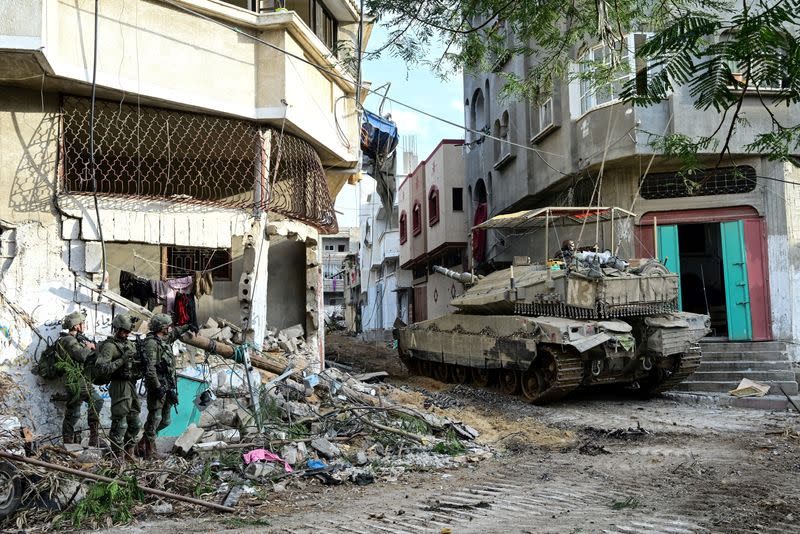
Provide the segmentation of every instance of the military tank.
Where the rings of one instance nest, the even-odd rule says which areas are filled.
[[[483,277],[435,266],[436,271],[465,285],[467,291],[450,302],[457,312],[409,325],[397,321],[394,332],[400,358],[412,373],[426,375],[442,381],[470,382],[482,388],[496,383],[502,393],[523,395],[526,400],[541,404],[559,399],[578,389],[612,384],[627,387],[648,395],[671,389],[692,374],[701,363],[699,340],[709,332],[709,316],[678,311],[678,277],[656,259],[634,259],[625,261],[608,252],[561,250],[558,259],[545,258],[539,264],[517,257],[511,266]],[[582,224],[587,216],[598,223],[615,218],[620,208],[545,208],[493,218],[475,229],[498,228],[529,228],[542,219],[547,236],[549,224],[561,217]]]

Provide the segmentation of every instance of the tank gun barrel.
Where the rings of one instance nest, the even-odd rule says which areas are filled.
[[[433,270],[447,277],[466,285],[476,284],[482,277],[474,275],[468,272],[459,272],[437,265],[433,265]]]

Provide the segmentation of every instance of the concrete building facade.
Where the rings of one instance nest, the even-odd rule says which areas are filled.
[[[320,234],[337,231],[332,199],[358,166],[358,117],[354,106],[355,80],[331,51],[354,46],[357,6],[349,0],[326,0],[324,25],[296,10],[253,9],[249,3],[206,0],[102,1],[97,15],[92,0],[0,2],[0,198],[0,322],[8,333],[0,349],[0,368],[34,399],[49,399],[49,386],[29,373],[38,353],[58,336],[61,316],[77,308],[88,312],[88,334],[101,340],[109,333],[110,317],[125,310],[127,301],[115,299],[121,270],[159,281],[204,270],[216,277],[212,292],[196,301],[199,322],[210,316],[226,318],[242,327],[248,339],[258,347],[267,329],[303,324],[306,340],[322,365],[324,333]],[[37,401],[18,413],[30,413],[30,426],[44,432],[57,430],[59,406]]]
[[[459,271],[465,270],[468,231],[464,185],[464,175],[463,140],[446,139],[442,141],[432,152],[400,185],[398,190],[399,220],[400,267],[411,272],[412,279],[411,287],[406,290],[411,306],[410,318],[412,322],[435,318],[453,311],[449,301],[464,290],[462,285],[434,271],[433,266],[438,265]]]
[[[324,308],[326,316],[330,319],[343,319],[345,315],[345,274],[343,264],[347,256],[358,253],[359,245],[359,228],[350,227],[340,229],[339,233],[321,236],[321,251],[324,289]]]
[[[721,161],[713,147],[699,154],[701,172],[687,179],[680,172],[680,163],[663,157],[653,145],[653,134],[711,135],[721,120],[724,125],[714,137],[723,147],[730,120],[711,110],[695,110],[688,88],[682,86],[661,103],[643,109],[621,101],[618,93],[623,81],[646,73],[648,67],[629,55],[630,70],[611,86],[595,87],[584,81],[555,80],[551,91],[536,101],[501,102],[504,72],[524,77],[537,59],[514,56],[499,59],[495,71],[463,78],[466,125],[481,132],[467,137],[466,176],[468,218],[474,224],[496,214],[549,205],[617,206],[634,211],[636,216],[614,222],[614,244],[610,222],[597,227],[557,228],[549,237],[551,245],[571,237],[580,246],[599,246],[629,257],[658,257],[680,275],[682,309],[711,314],[713,336],[730,340],[781,340],[789,343],[788,350],[797,359],[796,343],[800,340],[800,268],[797,235],[799,169],[795,164],[770,161],[766,154],[752,154],[745,149],[757,133],[770,131],[771,119],[754,90],[743,98],[742,111],[749,125],[735,129],[730,140],[730,156]],[[543,251],[544,237],[541,231],[514,235],[491,230],[485,237],[485,247],[470,252],[478,269],[508,266],[517,255],[538,257],[558,250]],[[574,51],[574,71],[585,67],[587,59],[610,61],[611,52],[601,45]],[[783,124],[800,123],[800,106],[773,107],[776,118]],[[646,36],[634,33],[625,37],[630,51],[641,45]],[[768,105],[777,88],[759,88]]]
[[[392,207],[391,213],[385,209],[377,193],[370,193],[359,210],[361,237],[360,259],[361,307],[360,315],[362,332],[365,339],[390,339],[392,326],[397,318],[405,321],[408,316],[409,304],[398,289],[410,284],[410,273],[399,268],[400,251],[397,202]]]

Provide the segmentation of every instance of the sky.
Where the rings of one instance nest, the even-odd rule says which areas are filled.
[[[458,124],[463,124],[463,79],[460,72],[452,74],[447,81],[443,81],[423,66],[407,66],[403,60],[384,52],[381,59],[366,61],[363,66],[363,78],[375,88],[391,81],[390,97]],[[390,113],[397,125],[399,136],[415,135],[417,140],[417,156],[420,161],[424,160],[443,138],[463,138],[463,131],[440,121],[425,116],[395,103],[385,101],[382,114]],[[374,190],[374,181],[365,174],[359,185],[353,186],[346,183],[336,200],[335,207],[340,228],[358,225],[359,194],[363,203],[366,199],[367,194]],[[378,25],[373,31],[368,44],[368,50],[374,50],[386,41],[387,31]],[[366,99],[365,108],[374,113],[378,112],[384,89],[379,94],[371,93]]]

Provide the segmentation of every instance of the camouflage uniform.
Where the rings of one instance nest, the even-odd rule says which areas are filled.
[[[112,336],[101,343],[98,352],[96,367],[101,374],[110,376],[109,392],[111,400],[111,423],[110,438],[115,451],[120,452],[127,447],[132,448],[141,427],[139,416],[140,410],[140,403],[135,388],[136,382],[140,376],[134,343],[128,340],[121,340],[116,337]]]
[[[167,383],[175,380],[175,360],[172,348],[173,343],[185,333],[191,329],[190,325],[174,328],[168,335],[162,338],[158,337],[155,332],[150,332],[145,339],[143,348],[148,364],[145,376],[145,383],[147,391],[147,399],[148,415],[144,430],[145,439],[154,441],[158,432],[169,425],[171,421],[171,409],[175,404],[167,398]]]
[[[65,406],[65,414],[62,426],[62,432],[65,443],[74,443],[79,440],[79,434],[75,431],[80,415],[81,407],[84,401],[87,405],[87,412],[88,426],[90,430],[90,441],[95,446],[98,438],[99,414],[103,405],[103,400],[98,394],[91,382],[83,373],[87,359],[93,351],[78,340],[74,334],[63,334],[56,342],[57,354],[68,355],[81,371],[81,375],[67,374],[65,385],[67,400]]]

